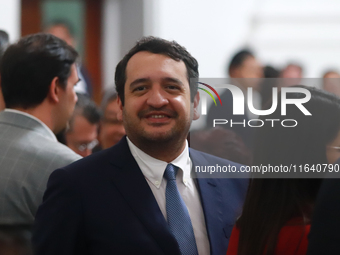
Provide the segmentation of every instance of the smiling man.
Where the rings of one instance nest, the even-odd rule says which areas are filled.
[[[147,37],[138,42],[120,62],[117,66],[115,78],[120,110],[118,118],[123,121],[127,136],[123,138],[117,145],[92,155],[83,160],[54,172],[50,177],[44,201],[37,214],[35,231],[33,242],[38,255],[61,254],[65,255],[76,254],[171,254],[225,254],[232,227],[241,209],[248,181],[233,179],[194,179],[191,173],[195,165],[214,164],[240,166],[232,162],[211,156],[188,148],[187,137],[192,120],[199,118],[198,110],[199,96],[196,82],[189,82],[194,78],[198,78],[198,63],[180,44],[153,37]]]

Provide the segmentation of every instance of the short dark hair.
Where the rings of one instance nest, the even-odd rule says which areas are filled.
[[[131,57],[137,53],[143,51],[151,52],[152,53],[165,55],[177,61],[183,61],[186,67],[187,71],[188,80],[190,85],[191,101],[193,101],[198,89],[198,83],[191,79],[198,79],[199,75],[198,68],[198,62],[185,48],[174,41],[168,41],[160,38],[149,36],[150,37],[145,37],[140,40],[136,44],[123,58],[118,64],[116,68],[115,77],[116,89],[121,100],[124,106],[124,88],[126,80],[126,70],[127,64]]]
[[[90,99],[87,95],[83,94],[77,93],[78,100],[75,106],[74,112],[70,120],[70,130],[68,131],[72,131],[73,125],[74,120],[76,116],[83,116],[89,123],[94,124],[99,124],[101,117],[101,113],[95,102]]]
[[[62,40],[50,34],[39,33],[24,37],[17,43],[10,46],[3,55],[2,61],[0,69],[1,75],[3,95],[7,107],[11,108],[15,107],[30,108],[37,106],[46,98],[52,81],[54,77],[58,77],[60,86],[65,89],[67,84],[67,80],[71,73],[71,67],[76,61],[78,54],[75,49],[68,45]]]
[[[229,74],[231,70],[237,68],[239,68],[247,58],[252,57],[254,57],[254,54],[248,49],[242,49],[242,50],[236,53],[232,58],[229,64],[228,70]]]

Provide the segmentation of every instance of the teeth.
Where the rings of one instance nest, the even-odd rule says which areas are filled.
[[[150,117],[155,118],[164,118],[166,116],[164,115],[153,115]]]

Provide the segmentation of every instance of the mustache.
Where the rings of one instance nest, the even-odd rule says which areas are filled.
[[[169,109],[165,107],[158,108],[150,107],[148,109],[140,110],[142,111],[138,112],[138,117],[141,118],[142,118],[148,115],[155,113],[159,114],[160,113],[161,113],[170,117],[170,118],[174,118],[178,117],[178,113],[176,111]]]

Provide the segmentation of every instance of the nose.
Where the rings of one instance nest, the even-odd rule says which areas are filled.
[[[168,104],[169,102],[166,96],[166,94],[164,90],[163,90],[161,86],[153,86],[152,90],[148,93],[149,95],[148,99],[147,100],[147,104],[155,108],[160,108]]]

